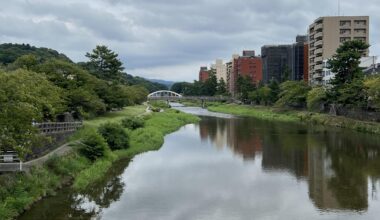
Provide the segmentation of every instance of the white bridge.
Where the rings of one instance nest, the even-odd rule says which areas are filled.
[[[167,90],[160,90],[149,94],[147,97],[149,99],[164,99],[168,97],[173,97],[180,98],[183,96],[175,92]]]
[[[172,91],[166,90],[161,90],[152,93],[147,96],[147,99],[150,100],[164,100],[170,102],[168,101],[188,100],[198,100],[202,101],[202,106],[203,106],[205,101],[229,101],[233,100],[229,97],[223,96],[182,96],[182,95]]]

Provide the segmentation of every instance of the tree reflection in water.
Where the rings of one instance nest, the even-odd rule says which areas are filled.
[[[200,137],[204,140],[210,140],[219,148],[228,147],[236,154],[241,156],[245,160],[254,160],[256,155],[261,155],[262,169],[267,172],[285,170],[291,173],[298,179],[303,179],[309,183],[309,197],[317,208],[326,211],[342,210],[365,211],[368,207],[368,178],[371,182],[372,192],[371,198],[377,197],[376,186],[380,178],[380,145],[380,137],[373,135],[340,129],[301,125],[290,123],[277,123],[252,119],[229,119],[209,118],[205,117],[199,124]]]
[[[88,190],[81,192],[73,192],[70,188],[66,188],[58,192],[56,196],[45,199],[35,205],[27,214],[20,217],[20,219],[67,219],[71,218],[76,219],[91,219],[102,215],[102,209],[109,208],[109,205],[119,200],[125,185],[122,180],[121,175],[130,161],[123,160],[122,161],[116,162],[111,169],[102,180],[90,186]]]

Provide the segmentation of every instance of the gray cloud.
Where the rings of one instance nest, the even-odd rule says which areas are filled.
[[[0,42],[23,42],[53,48],[65,53],[76,61],[85,60],[84,54],[99,44],[107,45],[119,54],[126,67],[132,74],[178,80],[177,76],[181,75],[185,81],[197,78],[198,64],[207,65],[216,58],[230,59],[232,53],[237,53],[244,49],[254,49],[259,52],[263,44],[292,43],[296,35],[306,33],[307,27],[316,17],[337,14],[337,2],[328,0],[314,1],[290,0],[285,1],[275,0],[262,1],[256,0],[195,0],[191,1],[167,0],[84,0],[79,2],[75,0],[56,1],[52,0],[15,0],[15,1],[0,1]],[[380,33],[376,28],[379,24],[380,16],[378,12],[380,8],[376,0],[367,0],[365,3],[353,0],[347,0],[342,3],[342,14],[347,15],[369,15],[371,19],[370,41],[373,46],[370,51],[375,55],[380,53],[380,45],[375,42],[379,39]]]

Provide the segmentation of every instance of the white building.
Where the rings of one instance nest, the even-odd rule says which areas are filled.
[[[330,84],[332,79],[334,79],[335,75],[335,73],[331,72],[331,70],[328,65],[328,60],[323,60],[322,79],[322,84],[324,85],[328,85]],[[366,71],[364,72],[371,72],[367,70],[377,66],[377,57],[375,56],[370,56],[368,57],[362,57],[360,60],[360,62],[359,67],[364,68],[362,69]]]
[[[222,59],[216,59],[215,66],[214,64],[216,71],[216,75],[218,82],[221,78],[222,80],[223,78],[224,82],[227,82],[227,68],[226,64],[224,64]]]

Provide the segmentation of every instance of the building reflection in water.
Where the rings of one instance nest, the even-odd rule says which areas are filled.
[[[209,118],[205,117],[199,124],[199,129],[202,140],[211,140],[217,148],[229,147],[236,155],[240,156],[245,160],[253,160],[257,154],[262,154],[262,169],[266,172],[286,172],[290,173],[300,180],[307,181],[309,190],[309,197],[317,208],[324,211],[346,210],[363,211],[368,209],[368,186],[373,187],[371,197],[377,197],[376,183],[380,176],[380,137],[376,136],[338,129],[315,127],[293,124],[268,122],[252,119],[231,119]],[[370,184],[368,179],[372,180]]]

